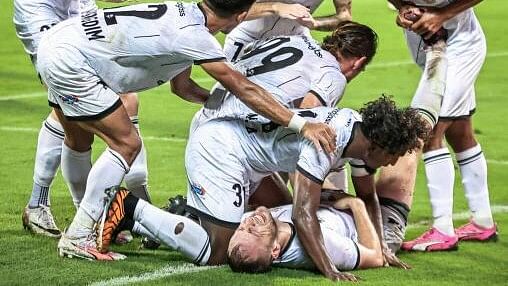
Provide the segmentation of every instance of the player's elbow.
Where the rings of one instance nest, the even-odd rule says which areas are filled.
[[[382,253],[380,248],[378,249],[365,249],[361,251],[359,268],[361,269],[376,268],[383,267],[384,265],[384,261]]]

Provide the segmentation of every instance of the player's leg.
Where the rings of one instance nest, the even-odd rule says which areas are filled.
[[[489,193],[487,181],[487,165],[485,157],[479,144],[474,137],[471,117],[467,117],[455,120],[446,133],[446,138],[456,154],[456,159],[461,173],[462,183],[471,214],[471,221],[456,230],[457,234],[461,240],[474,240],[485,241],[497,238],[496,227],[494,223],[490,206]]]
[[[249,201],[249,208],[254,209],[260,206],[264,206],[268,208],[279,206],[292,203],[292,197],[287,187],[287,185],[283,179],[278,173],[275,173],[265,177],[260,181],[258,186],[252,186],[250,187],[257,190],[250,196]]]
[[[56,224],[50,210],[50,187],[60,164],[60,158],[64,133],[63,128],[52,111],[43,123],[39,132],[34,167],[33,186],[31,196],[29,201],[23,212],[22,219],[24,227],[30,230],[34,233],[45,235],[51,237],[60,237],[61,233]]]

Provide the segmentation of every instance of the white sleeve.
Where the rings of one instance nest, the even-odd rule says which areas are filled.
[[[311,88],[310,92],[314,94],[320,101],[323,106],[334,107],[341,98],[343,94],[347,83],[346,79],[342,73],[333,67],[325,67],[326,70],[322,73],[320,77],[314,79],[311,84]]]
[[[322,231],[326,250],[330,257],[332,262],[339,270],[344,271],[352,270],[357,268],[359,264],[360,260],[360,254],[358,246],[356,242],[349,238],[342,236],[336,234],[338,233],[322,227]]]
[[[351,167],[351,176],[357,177],[361,177],[374,174],[376,170],[369,167],[361,160],[357,159],[350,159],[349,163]]]
[[[195,65],[208,62],[223,61],[227,58],[226,57],[219,42],[215,38],[214,36],[204,29],[195,28],[197,29],[189,29],[184,33],[179,36],[176,45],[177,46],[175,50],[180,54],[184,55],[185,57],[193,60]]]
[[[301,150],[299,158],[296,169],[306,177],[315,182],[321,185],[329,172],[331,168],[332,164],[332,157],[324,151],[318,151],[312,142],[308,140],[304,140]]]

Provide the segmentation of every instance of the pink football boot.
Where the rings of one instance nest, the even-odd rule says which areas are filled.
[[[411,241],[403,242],[401,249],[408,251],[439,251],[458,250],[458,235],[449,236],[441,232],[433,227],[425,232],[417,238]]]
[[[497,241],[498,236],[497,231],[496,224],[490,228],[485,228],[475,224],[471,219],[470,222],[456,229],[455,230],[459,240],[464,241],[483,241],[481,242],[490,241]]]

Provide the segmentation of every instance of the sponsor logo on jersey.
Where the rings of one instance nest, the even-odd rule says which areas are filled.
[[[183,17],[187,14],[185,14],[185,10],[183,5],[182,2],[178,2],[174,5],[177,7],[179,14],[179,16]]]
[[[312,51],[313,51],[316,56],[320,58],[322,58],[321,50],[322,49],[318,46],[313,45],[316,43],[311,42],[307,37],[303,36],[302,37],[303,41],[307,44],[307,48]]]
[[[206,192],[205,189],[198,185],[191,184],[191,188],[192,192],[193,192],[198,195],[203,196],[205,193]]]
[[[77,104],[75,103],[79,102],[79,98],[75,96],[69,95],[62,95],[64,96],[59,96],[63,102],[67,104],[72,105]]]
[[[100,27],[97,15],[97,10],[92,10],[86,12],[81,15],[81,23],[84,29],[84,31],[90,41],[104,38],[106,37],[100,34],[103,33],[102,28]]]
[[[332,111],[328,113],[328,115],[325,120],[325,123],[328,124],[329,124],[332,119],[339,113],[340,109],[333,109]]]

